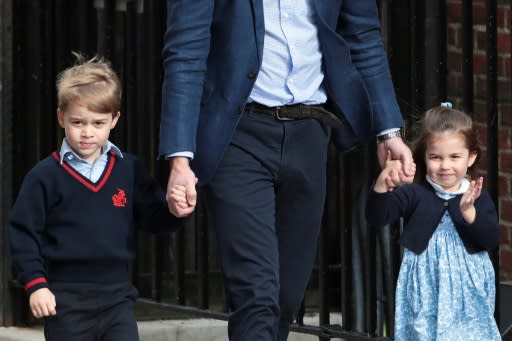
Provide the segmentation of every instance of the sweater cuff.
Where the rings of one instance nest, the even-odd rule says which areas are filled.
[[[38,277],[33,279],[29,281],[24,285],[24,289],[27,295],[29,296],[35,291],[41,288],[47,288],[48,284],[46,278],[42,277]]]

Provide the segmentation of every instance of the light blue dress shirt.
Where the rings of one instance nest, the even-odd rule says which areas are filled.
[[[120,158],[124,156],[119,148],[109,141],[103,146],[101,154],[94,163],[91,163],[78,156],[70,147],[65,138],[64,138],[61,146],[60,153],[61,163],[65,160],[72,168],[94,183],[98,181],[104,170],[108,161],[108,153],[112,152]]]
[[[314,10],[310,0],[263,0],[263,6],[265,22],[265,35],[262,65],[257,77],[255,85],[250,95],[249,100],[271,107],[301,103],[306,104],[320,104],[325,102],[327,97],[322,85],[324,77],[322,70],[322,56],[317,35],[317,29],[313,21]]]

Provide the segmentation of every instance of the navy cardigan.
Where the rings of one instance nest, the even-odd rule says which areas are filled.
[[[372,189],[369,194],[366,209],[366,219],[369,224],[376,227],[380,227],[398,220],[400,216],[404,218],[404,227],[400,238],[400,242],[402,246],[418,254],[422,253],[427,247],[430,239],[437,227],[445,211],[448,210],[456,229],[468,252],[473,253],[492,248],[498,245],[500,234],[497,212],[488,192],[483,191],[475,203],[476,217],[473,223],[469,224],[464,220],[459,205],[462,195],[458,195],[448,200],[438,197],[431,185],[425,182],[405,185],[398,187],[393,192],[377,193]]]

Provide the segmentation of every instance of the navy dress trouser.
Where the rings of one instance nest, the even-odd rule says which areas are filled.
[[[50,284],[50,289],[56,297],[56,315],[44,318],[44,333],[46,341],[139,341],[138,330],[134,314],[134,304],[138,294],[136,290],[130,282],[114,284],[72,283],[59,282]]]
[[[230,314],[228,332],[231,340],[244,341],[287,340],[289,332],[289,326],[300,306],[316,255],[317,240],[322,218],[325,196],[327,151],[331,130],[314,119],[281,121],[270,115],[246,109],[211,183],[205,189],[208,210],[215,229]]]

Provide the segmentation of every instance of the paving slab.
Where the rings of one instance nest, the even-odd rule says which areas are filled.
[[[172,320],[142,321],[138,321],[139,333],[141,341],[227,341],[227,322],[213,319],[188,319],[186,320]],[[0,327],[0,341],[44,341],[43,331],[40,325],[35,327]],[[318,337],[311,335],[295,333],[291,333],[287,341],[317,341]],[[310,316],[305,318],[305,323],[309,325],[318,325],[318,316]],[[333,321],[335,324],[339,321]]]

